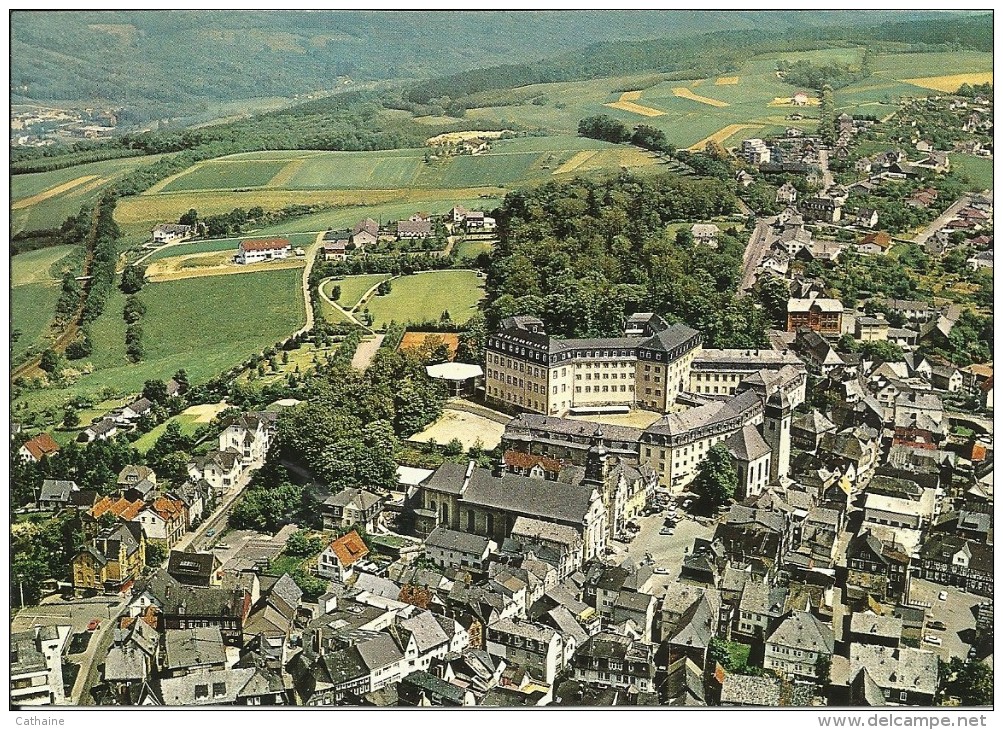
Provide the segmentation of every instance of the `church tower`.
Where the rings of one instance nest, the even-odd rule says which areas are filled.
[[[766,399],[763,428],[763,436],[771,450],[770,484],[778,484],[781,477],[788,477],[790,467],[792,407],[788,396],[779,388]]]
[[[591,437],[591,446],[587,453],[585,461],[585,472],[582,482],[605,488],[607,483],[611,465],[608,452],[603,443],[603,433],[599,425]]]

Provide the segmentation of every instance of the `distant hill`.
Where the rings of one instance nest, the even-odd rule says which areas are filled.
[[[184,11],[65,12],[31,11],[11,14],[11,93],[13,101],[99,101],[126,105],[135,119],[178,115],[178,106],[203,102],[278,96],[333,89],[348,78],[355,83],[393,79],[425,79],[502,64],[525,63],[580,50],[599,42],[681,39],[718,31],[803,30],[809,34],[835,26],[872,26],[883,21],[924,19],[931,13],[833,11],[829,12],[728,11],[406,12],[343,11],[287,12]]]

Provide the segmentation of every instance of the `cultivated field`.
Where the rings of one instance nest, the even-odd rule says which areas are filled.
[[[116,287],[102,315],[92,325],[93,356],[84,361],[93,364],[93,372],[82,376],[71,387],[26,393],[23,398],[33,408],[56,406],[77,395],[93,396],[107,388],[120,392],[139,392],[146,380],[154,378],[166,379],[183,367],[195,383],[222,372],[253,354],[293,333],[305,320],[298,269],[272,272],[257,272],[239,276],[204,277],[146,285],[140,295],[147,309],[142,321],[145,359],[134,365],[126,359],[124,342],[125,324],[122,318],[125,296]]]
[[[53,283],[59,280],[59,273],[57,264],[67,256],[75,247],[70,245],[64,245],[39,249],[19,254],[11,258],[11,285],[15,287],[26,284],[37,283]]]
[[[375,328],[383,328],[393,320],[399,323],[415,323],[431,320],[438,320],[444,311],[448,311],[453,322],[463,324],[476,312],[477,303],[484,297],[484,283],[476,272],[464,270],[445,270],[419,273],[394,279],[391,293],[385,296],[373,296],[365,306],[373,316]]]
[[[907,79],[903,81],[917,86],[944,92],[955,92],[963,84],[977,85],[993,82],[993,72],[956,74]]]
[[[641,91],[632,91],[628,92],[624,92],[616,102],[608,103],[605,106],[615,109],[621,110],[647,117],[656,117],[666,114],[663,111],[646,106],[640,105],[635,102],[641,98]]]
[[[971,182],[970,189],[980,191],[993,188],[994,180],[993,160],[964,154],[953,154],[950,158],[953,171],[969,178]]]
[[[182,175],[176,177],[159,189],[167,192],[231,188],[248,188],[265,186],[288,165],[293,163],[265,159],[257,160],[232,160],[225,157],[207,162],[198,164]]]
[[[718,108],[723,108],[731,105],[726,102],[696,94],[686,87],[672,87],[673,94],[678,97],[695,101]]]
[[[48,172],[14,175],[10,177],[11,217],[11,233],[59,227],[66,218],[77,213],[82,206],[98,199],[107,186],[137,168],[155,162],[161,155],[153,155],[101,161]]]
[[[17,357],[42,340],[49,330],[49,326],[55,314],[55,307],[61,291],[56,283],[28,283],[12,287],[10,291],[10,309],[11,331],[19,333],[17,339],[11,343],[11,356]]]

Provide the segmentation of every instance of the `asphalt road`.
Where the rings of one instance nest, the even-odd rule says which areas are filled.
[[[915,236],[914,243],[921,245],[934,235],[950,221],[957,216],[958,212],[969,204],[971,199],[967,196],[962,196],[931,223],[922,231]]]

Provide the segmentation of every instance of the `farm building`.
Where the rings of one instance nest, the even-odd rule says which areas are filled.
[[[246,240],[240,242],[235,260],[239,264],[247,264],[270,260],[287,258],[291,250],[289,239],[279,238],[268,239]]]
[[[397,238],[404,239],[427,238],[431,236],[433,232],[433,228],[432,223],[428,220],[402,220],[397,223]],[[412,216],[413,219],[418,216]]]
[[[177,224],[158,224],[152,231],[152,240],[156,243],[164,243],[185,238],[192,234],[192,226]]]

